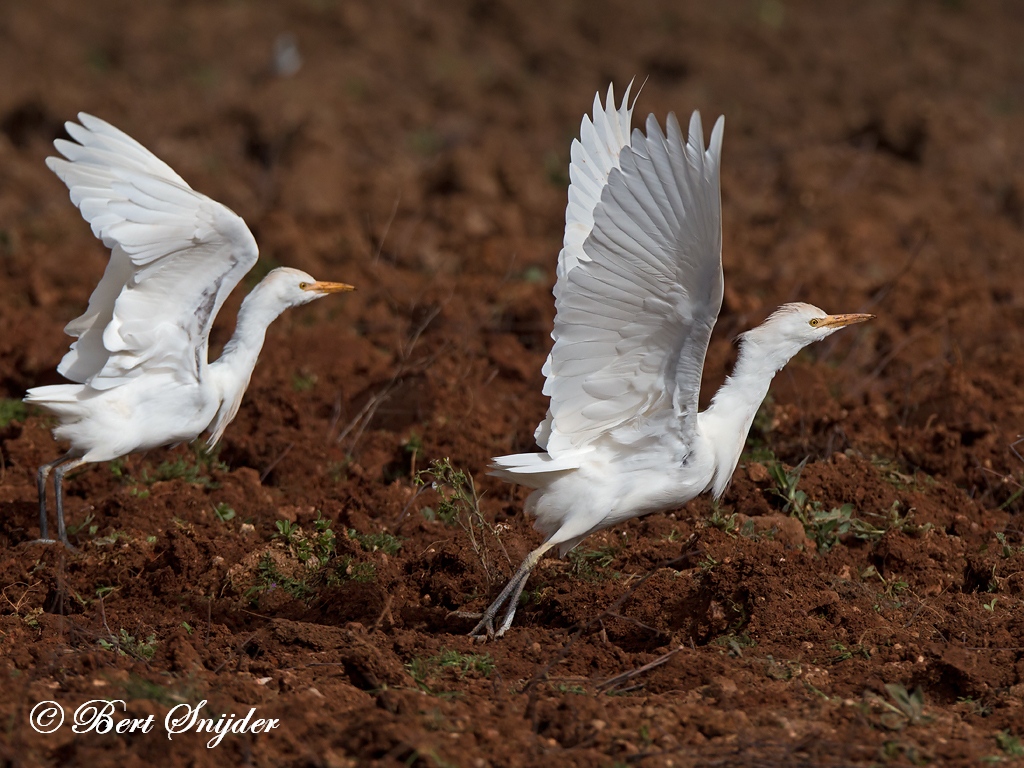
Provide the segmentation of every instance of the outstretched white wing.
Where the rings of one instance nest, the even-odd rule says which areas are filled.
[[[607,163],[612,141],[592,151],[585,121],[579,158],[588,162],[579,168],[575,143],[565,243],[559,262],[553,347],[543,371],[547,377],[543,392],[551,398],[548,415],[536,432],[537,443],[553,457],[584,447],[601,435],[622,427],[637,426],[670,408],[680,420],[684,441],[695,429],[701,375],[708,342],[723,299],[719,165],[725,120],[719,118],[712,132],[709,149],[705,152],[700,115],[694,112],[686,140],[674,115],[669,115],[665,135],[652,114],[647,121],[647,136],[638,130],[620,142],[617,162]],[[604,110],[595,102],[595,125],[618,121],[611,132],[618,139],[624,117],[628,128],[628,110],[614,111],[610,93]]]
[[[106,271],[90,298],[87,311],[66,326],[66,333],[77,338],[57,369],[69,379],[100,389],[112,388],[146,371],[165,370],[187,380],[197,380],[206,361],[209,330],[226,297],[259,258],[256,242],[243,220],[223,205],[196,192],[169,167],[132,138],[102,120],[80,112],[81,125],[69,121],[65,128],[76,143],[58,139],[54,145],[65,158],[48,157],[47,164],[69,188],[71,198],[95,233],[112,251]]]

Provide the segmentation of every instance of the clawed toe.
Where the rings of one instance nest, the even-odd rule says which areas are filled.
[[[464,619],[479,619],[485,615],[481,612],[453,611],[448,613],[448,618],[454,617]]]
[[[495,638],[495,634],[493,624],[493,618],[489,616],[485,616],[473,629],[469,634],[472,637],[478,642],[484,642]]]

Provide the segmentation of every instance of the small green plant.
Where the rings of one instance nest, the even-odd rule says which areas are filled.
[[[993,597],[991,601],[987,604],[983,603],[982,606],[983,608],[991,613],[994,613],[995,607],[998,601],[998,597]]]
[[[880,472],[884,480],[898,489],[922,490],[935,484],[934,478],[926,474],[914,470],[912,474],[908,474],[902,471],[902,467],[896,459],[876,455],[871,457],[871,462]]]
[[[314,594],[313,582],[324,579],[324,567],[334,556],[336,548],[335,534],[331,527],[331,519],[320,516],[313,522],[313,533],[306,533],[300,526],[285,519],[276,521],[275,526],[277,530],[273,537],[282,541],[287,551],[283,553],[271,551],[265,552],[257,565],[256,584],[246,591],[245,596],[254,600],[259,594],[278,588],[297,599],[304,600]],[[281,569],[288,558],[294,559],[303,566],[300,576],[288,576],[294,569],[286,566],[284,574]],[[333,578],[332,574],[326,574],[326,581],[331,584]]]
[[[453,671],[460,680],[468,676],[488,678],[492,673],[495,665],[492,657],[488,654],[465,654],[455,650],[442,648],[438,654],[427,658],[416,657],[406,664],[406,668],[418,687],[428,693],[437,694],[429,682],[445,671]]]
[[[932,760],[919,749],[916,745],[895,740],[886,740],[880,749],[880,754],[882,758],[883,762],[887,763],[898,760],[902,763],[904,759],[912,765],[921,766],[929,764]]]
[[[0,428],[5,428],[13,421],[23,422],[27,414],[27,409],[25,404],[21,399],[7,398],[0,398]]]
[[[815,541],[819,553],[824,554],[839,541],[841,536],[850,534],[859,539],[878,539],[886,532],[853,515],[853,505],[848,503],[826,511],[820,502],[810,500],[806,493],[798,488],[800,477],[807,460],[805,459],[788,471],[779,462],[768,467],[775,484],[774,494],[784,501],[783,511],[800,520],[808,537]]]
[[[395,555],[402,546],[402,539],[387,532],[381,532],[373,534],[364,534],[359,532],[354,529],[349,529],[347,533],[348,538],[358,542],[365,552],[375,552],[380,551],[388,555]]]
[[[768,677],[774,680],[784,681],[788,681],[802,674],[802,667],[800,663],[794,660],[776,661],[771,654],[766,656],[766,667],[765,672]]]
[[[463,517],[479,517],[482,522],[483,516],[479,509],[479,496],[476,491],[472,476],[463,471],[452,466],[448,458],[431,461],[429,467],[416,473],[414,483],[419,486],[430,485],[438,494],[440,498],[436,510],[429,507],[424,508],[423,513],[427,519],[436,519],[448,525],[460,523]]]
[[[301,529],[296,524],[286,519],[280,519],[275,522],[275,527],[277,531],[272,538],[282,538],[285,543],[291,545],[294,534]]]
[[[860,577],[863,581],[872,578],[877,578],[881,583],[883,587],[883,591],[877,595],[879,599],[884,598],[891,602],[897,608],[902,608],[902,599],[900,596],[910,588],[909,583],[902,579],[893,577],[894,578],[887,579],[881,575],[873,565],[870,565],[861,572]],[[875,606],[876,611],[880,611],[881,606],[877,604]]]
[[[122,485],[128,486],[128,493],[140,499],[144,499],[148,497],[150,492],[146,489],[140,489],[136,482],[131,475],[127,463],[123,458],[113,460],[108,464],[112,475],[120,481]],[[150,480],[148,474],[144,469],[143,474],[143,482],[153,482],[156,480]]]
[[[1004,730],[995,735],[996,740],[999,747],[1006,755],[1014,757],[1020,757],[1024,756],[1024,748],[1019,737],[1012,735],[1008,730]]]
[[[919,685],[913,692],[908,692],[904,686],[899,684],[885,684],[885,689],[895,704],[894,710],[906,717],[910,724],[914,725],[931,721],[931,717],[923,713],[925,705],[923,692]]]
[[[746,648],[755,647],[757,643],[746,631],[739,634],[731,633],[716,638],[713,642],[717,645],[729,648],[728,655],[734,657],[743,658],[742,648]]]
[[[976,700],[970,696],[956,698],[958,703],[966,705],[972,714],[982,717],[986,717],[992,714],[992,708],[980,700]]]
[[[163,481],[181,479],[190,484],[208,486],[213,482],[210,478],[202,475],[202,469],[197,465],[189,463],[184,457],[178,457],[172,461],[162,461],[151,476],[147,470],[143,470],[142,481],[147,484]]]
[[[708,522],[715,528],[730,536],[735,537],[735,532],[738,526],[736,521],[737,515],[735,512],[727,515],[722,511],[717,500],[712,501],[712,514]]]
[[[152,475],[144,468],[142,475],[142,482],[147,485],[156,482],[180,479],[190,484],[197,485],[211,489],[216,489],[221,486],[209,476],[212,469],[222,472],[228,471],[228,466],[218,459],[219,448],[211,449],[197,441],[191,444],[192,459],[191,463],[185,456],[180,456],[171,461],[161,462]]]
[[[871,659],[870,651],[861,644],[856,645],[850,648],[846,648],[842,643],[835,643],[830,647],[839,654],[830,660],[830,664],[837,664],[851,659],[856,655],[860,655],[867,659]]]
[[[89,513],[78,525],[67,525],[67,533],[69,537],[76,537],[84,529],[88,529],[90,535],[94,535],[98,527],[91,525],[95,519],[93,514]]]
[[[602,574],[598,569],[607,568],[614,560],[618,549],[613,546],[607,546],[594,550],[582,550],[577,548],[570,551],[568,557],[573,575],[585,581],[595,581],[605,579],[614,574]]]
[[[417,466],[418,460],[423,453],[423,444],[422,439],[419,434],[413,431],[403,443],[403,451],[410,455],[410,475],[415,479],[417,472]]]
[[[264,554],[257,566],[257,583],[245,593],[247,598],[254,598],[260,593],[279,588],[295,599],[304,600],[313,594],[313,589],[305,579],[299,579],[282,574],[277,567],[270,552]]]
[[[146,660],[152,659],[155,654],[157,642],[154,634],[150,634],[145,641],[138,640],[121,627],[117,637],[111,636],[109,640],[101,638],[97,641],[100,646],[106,650],[115,651],[121,655],[129,655]]]
[[[93,544],[96,546],[110,546],[122,541],[126,542],[131,541],[131,537],[126,531],[115,530],[105,536],[93,539]]]
[[[519,279],[529,283],[540,284],[546,283],[548,279],[546,271],[541,267],[537,265],[531,265],[522,271]]]
[[[472,475],[454,467],[449,458],[432,460],[427,468],[416,473],[414,481],[417,486],[429,485],[439,496],[436,511],[425,507],[422,512],[427,519],[436,519],[448,525],[458,525],[466,534],[475,553],[480,560],[489,581],[495,581],[499,576],[494,567],[487,542],[488,538],[493,539],[511,566],[511,561],[500,538],[499,532],[485,518],[480,507],[481,497],[476,490]]]
[[[327,580],[328,585],[334,586],[343,581],[352,581],[358,583],[371,583],[377,579],[376,565],[372,562],[360,562],[350,557],[346,556],[338,559],[337,563]]]
[[[214,513],[218,520],[222,522],[227,522],[235,518],[236,514],[235,510],[223,502],[217,503],[214,508]]]
[[[886,588],[884,593],[890,600],[896,600],[899,595],[909,589],[909,583],[901,579],[892,579],[885,582]]]
[[[816,543],[819,552],[826,552],[837,543],[842,535],[852,533],[857,538],[880,538],[884,532],[859,519],[853,517],[853,506],[849,502],[826,512],[814,502],[811,514],[805,519],[801,519],[806,531]]]
[[[489,677],[493,671],[495,665],[492,657],[488,654],[466,654],[453,650],[442,649],[440,653],[436,658],[438,667],[443,669],[448,668],[454,669],[458,674],[460,678],[472,673],[484,677]]]
[[[700,560],[698,564],[701,570],[706,572],[711,570],[718,566],[721,563],[713,556],[708,554]]]
[[[559,683],[554,686],[555,691],[563,694],[586,695],[587,691],[582,685],[574,684]]]
[[[638,733],[639,741],[644,748],[650,747],[653,742],[650,731],[650,726],[645,723],[640,726]]]
[[[295,392],[307,392],[313,389],[318,379],[316,375],[312,373],[295,373],[292,377],[292,387]]]
[[[314,522],[314,532],[308,535],[304,533],[300,527],[287,520],[278,520],[275,524],[279,532],[274,537],[280,536],[289,547],[296,558],[311,570],[317,570],[325,564],[334,556],[336,549],[336,534],[331,528],[331,519],[319,516]]]
[[[1005,534],[1001,532],[996,532],[995,536],[1001,547],[1001,553],[1002,557],[1009,559],[1017,553],[1024,553],[1024,546],[1020,547],[1014,547],[1007,543]]]
[[[774,494],[784,501],[783,512],[802,514],[808,506],[808,498],[806,493],[798,488],[800,477],[808,459],[804,459],[799,464],[787,471],[781,462],[774,463],[768,468],[775,485]]]
[[[351,455],[347,455],[343,461],[335,462],[330,462],[327,466],[327,473],[333,483],[338,483],[348,479],[348,470],[354,460]]]

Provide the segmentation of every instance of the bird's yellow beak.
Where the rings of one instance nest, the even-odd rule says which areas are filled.
[[[303,289],[320,294],[327,294],[354,291],[355,287],[346,283],[317,281],[312,283],[306,284]]]
[[[873,319],[875,316],[871,314],[837,314],[835,315],[828,315],[820,320],[816,327],[820,328],[824,327],[829,328],[839,328]]]

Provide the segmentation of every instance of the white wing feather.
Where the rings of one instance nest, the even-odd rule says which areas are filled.
[[[639,428],[658,414],[674,413],[681,421],[683,439],[688,441],[696,427],[697,403],[705,353],[723,296],[719,167],[724,120],[720,117],[713,128],[709,149],[705,152],[700,115],[694,112],[686,141],[673,114],[669,116],[665,135],[652,114],[647,121],[647,136],[638,130],[621,146],[618,161],[606,172],[592,216],[585,216],[585,204],[594,198],[590,184],[597,174],[578,174],[581,204],[574,207],[571,189],[565,245],[560,259],[553,348],[545,365],[545,392],[551,399],[548,415],[536,432],[538,444],[554,457],[581,449],[601,435],[626,426]],[[590,228],[579,250],[574,243],[589,221]]]
[[[582,118],[579,139],[574,139],[571,148],[569,176],[570,180],[563,247],[558,258],[557,276],[559,280],[581,261],[590,260],[584,249],[584,243],[593,228],[594,213],[611,169],[618,167],[622,147],[629,145],[632,108],[628,106],[631,84],[627,88],[620,107],[616,109],[613,86],[609,85],[605,107],[601,107],[600,94],[595,94],[593,121],[587,114]]]
[[[57,369],[69,379],[100,389],[108,389],[144,372],[163,368],[187,379],[197,380],[207,355],[208,334],[213,321],[228,294],[259,258],[256,242],[243,220],[223,205],[195,191],[169,167],[132,138],[100,119],[80,112],[81,125],[70,122],[65,127],[78,144],[59,139],[54,144],[65,159],[49,157],[46,164],[68,186],[71,198],[98,237],[112,250],[110,261],[85,313],[68,324],[64,331],[77,338]]]
[[[595,211],[611,170],[618,168],[622,148],[629,145],[632,110],[628,103],[632,82],[627,87],[620,106],[616,109],[613,84],[609,86],[604,107],[601,106],[600,93],[595,94],[593,106],[594,118],[584,114],[580,128],[580,138],[574,139],[571,146],[569,176],[570,180],[563,245],[558,257],[554,293],[557,301],[565,284],[567,274],[582,261],[590,261],[583,245],[593,229]],[[551,426],[551,411],[535,430],[535,439],[542,448],[547,445]],[[551,359],[550,354],[542,369],[544,377],[551,377]]]

